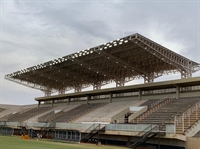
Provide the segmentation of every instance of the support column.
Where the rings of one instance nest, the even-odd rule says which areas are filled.
[[[144,77],[144,83],[150,83],[154,82],[154,79],[155,77],[153,73],[149,74]]]
[[[138,98],[139,96],[139,100],[141,100],[142,92],[141,90],[137,91],[139,92]]]
[[[180,71],[181,75],[181,78],[191,78],[192,76],[192,68],[188,63],[188,69],[183,69]]]
[[[41,103],[41,101],[38,101],[38,109]]]
[[[49,89],[45,90],[44,94],[45,92],[45,96],[51,96],[51,92],[52,93],[51,89],[47,88]]]
[[[116,80],[116,87],[120,87],[125,85],[125,80],[123,79],[119,80]]]
[[[129,147],[131,145],[130,138],[129,136],[127,139],[127,141],[126,146]]]
[[[63,88],[62,90],[61,88],[58,92],[58,94],[65,94],[65,89]]]
[[[176,98],[179,99],[180,97],[180,87],[178,86],[176,86]]]
[[[93,85],[93,90],[96,90],[101,89],[101,83],[97,83]]]
[[[71,98],[69,96],[68,101],[68,106],[70,104]]]
[[[109,102],[112,103],[113,93],[110,93],[109,98]]]
[[[88,104],[91,99],[91,95],[87,95],[86,105],[87,104]]]
[[[74,88],[74,92],[81,92],[82,88],[82,86],[77,86]]]
[[[54,98],[52,101],[52,108],[54,103]]]

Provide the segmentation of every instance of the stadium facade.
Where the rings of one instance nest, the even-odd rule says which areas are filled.
[[[41,90],[46,96],[35,98],[39,105],[14,106],[6,105],[2,105],[0,121],[1,121],[1,134],[25,134],[31,137],[44,137],[62,140],[88,142],[92,142],[96,141],[106,144],[118,144],[125,145],[131,148],[136,148],[141,146],[163,148],[184,148],[195,148],[194,144],[200,146],[198,136],[200,133],[200,77],[192,77],[193,73],[197,72],[200,68],[199,64],[172,51],[137,33],[132,35],[109,42],[102,45],[81,51],[40,64],[6,75],[5,79],[36,89]],[[162,76],[176,73],[180,73],[180,79],[160,82],[154,82],[155,79]],[[143,78],[145,84],[141,84],[126,86],[125,84],[130,81]],[[115,83],[117,87],[104,89],[101,87],[110,83]],[[82,90],[89,87],[93,87],[93,90],[83,91]],[[74,93],[68,93],[69,90],[74,90]],[[51,95],[57,91],[58,95]]]

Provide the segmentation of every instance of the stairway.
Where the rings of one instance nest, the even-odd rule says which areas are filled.
[[[19,126],[20,128],[20,134],[23,135],[28,135],[28,131],[25,126]]]
[[[97,126],[85,136],[81,139],[81,142],[88,142],[89,140],[90,139],[94,136],[100,132],[104,132],[105,130],[105,125],[100,124]],[[95,125],[94,123],[92,126]]]
[[[182,122],[176,125],[176,133],[181,134],[182,134],[189,128],[198,120],[200,119],[200,108],[198,108],[198,109],[194,111],[187,117],[181,120],[185,121],[183,122]]]
[[[47,127],[48,123],[46,123],[41,130],[38,137],[43,138],[44,138],[49,131],[55,128],[55,124],[53,123],[48,126]]]
[[[143,119],[145,119],[150,115],[151,115],[164,107],[171,102],[175,100],[173,99],[169,98],[171,99],[167,99],[163,100],[157,104],[153,106],[151,106],[151,108],[142,114],[137,117],[133,120],[133,123],[142,123],[140,122],[145,120]],[[152,121],[155,122],[155,119]],[[150,121],[148,124],[151,123]]]
[[[151,127],[153,126],[151,125],[149,125],[148,127],[143,130],[143,131],[138,134],[139,138],[135,141],[128,147],[132,148],[136,148],[143,144],[144,143],[152,138],[153,138],[160,133],[158,129],[158,126]],[[149,129],[151,130],[148,130]]]

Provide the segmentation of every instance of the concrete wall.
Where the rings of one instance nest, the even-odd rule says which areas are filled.
[[[186,131],[185,135],[189,137],[191,137],[198,133],[200,130],[200,120],[196,121],[198,122],[194,122],[196,123],[194,124],[187,130]]]
[[[142,94],[141,99],[161,99],[172,98],[176,98],[177,96],[175,92],[173,93],[169,93],[155,94],[143,95]],[[179,96],[180,94],[180,98],[187,97],[193,97],[200,96],[200,91],[198,90],[194,91],[180,92]]]
[[[126,97],[114,97],[112,98],[112,102],[126,101],[131,101],[140,99],[137,97],[139,96],[128,96]]]
[[[129,111],[129,107],[127,108],[122,111],[121,111],[113,116],[111,118],[111,122],[114,122],[116,119],[117,123],[124,123],[124,119],[125,113],[126,115]]]
[[[133,121],[133,119],[134,119],[143,113],[147,111],[147,106],[144,106],[143,108],[138,111],[136,111],[132,114],[130,115],[128,119],[129,123]]]
[[[182,93],[180,93],[180,97],[191,97],[200,96],[200,90],[196,90],[198,91],[190,91]]]
[[[171,135],[173,136],[169,136],[172,138],[163,138],[163,136],[159,137],[161,138],[157,137],[153,138],[146,142],[147,143],[151,144],[158,145],[159,142],[161,144],[159,145],[163,145],[168,146],[168,149],[170,149],[172,147],[180,147],[185,148],[186,144],[186,142],[181,140],[179,140],[175,137],[177,136]],[[114,134],[108,133],[103,133],[105,134],[100,133],[99,137],[100,139],[111,140],[122,141],[126,141],[128,145],[128,141],[133,142],[139,138],[133,135],[137,135],[136,134],[135,132],[127,132],[128,135],[123,134],[119,132],[115,132],[115,134],[113,133]],[[195,147],[197,148],[194,149],[200,149],[200,148]],[[95,139],[95,136],[94,137]]]
[[[186,149],[200,149],[200,138],[194,137],[187,137],[187,140]]]
[[[149,94],[143,95],[142,94],[141,99],[145,100],[146,98],[146,100],[153,99],[161,99],[172,98],[176,98],[177,96],[178,95],[174,92],[170,92],[172,93],[167,93],[153,94]],[[139,96],[137,95],[132,95],[134,96],[120,97],[113,97],[112,102],[124,101],[128,101],[139,100]],[[193,97],[200,96],[200,90],[194,90],[196,91],[192,91],[180,92],[179,96],[181,97],[179,98],[186,97]],[[88,102],[88,103],[92,103],[105,102],[109,102],[109,98],[105,98],[103,99],[93,99],[89,101]],[[87,103],[87,102],[86,100],[78,101],[79,100],[75,101],[71,101],[70,104],[70,105],[77,104],[83,104]],[[40,106],[42,107],[43,106],[51,106],[51,101],[50,103],[45,105],[45,104],[42,103]],[[55,106],[61,104],[67,103],[67,101],[60,103],[56,103],[54,104]]]

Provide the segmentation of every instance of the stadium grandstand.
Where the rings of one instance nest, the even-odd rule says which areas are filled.
[[[200,144],[200,76],[192,77],[192,74],[200,70],[200,64],[180,55],[137,33],[132,35],[122,38],[88,49],[65,56],[6,75],[5,79],[24,85],[28,87],[40,90],[44,92],[44,96],[34,98],[39,104],[18,106],[19,105],[0,105],[0,133],[6,135],[21,135],[31,137],[47,138],[51,139],[82,142],[92,142],[104,144],[123,145],[132,148],[137,148],[142,147],[146,148],[177,149],[196,149]],[[154,82],[156,78],[175,73],[180,73],[180,79]],[[126,83],[137,79],[143,79],[144,83],[140,84],[126,85]],[[115,83],[117,87],[104,88],[102,86]],[[89,90],[84,90],[88,88],[94,88]],[[67,92],[72,90],[75,92]]]

